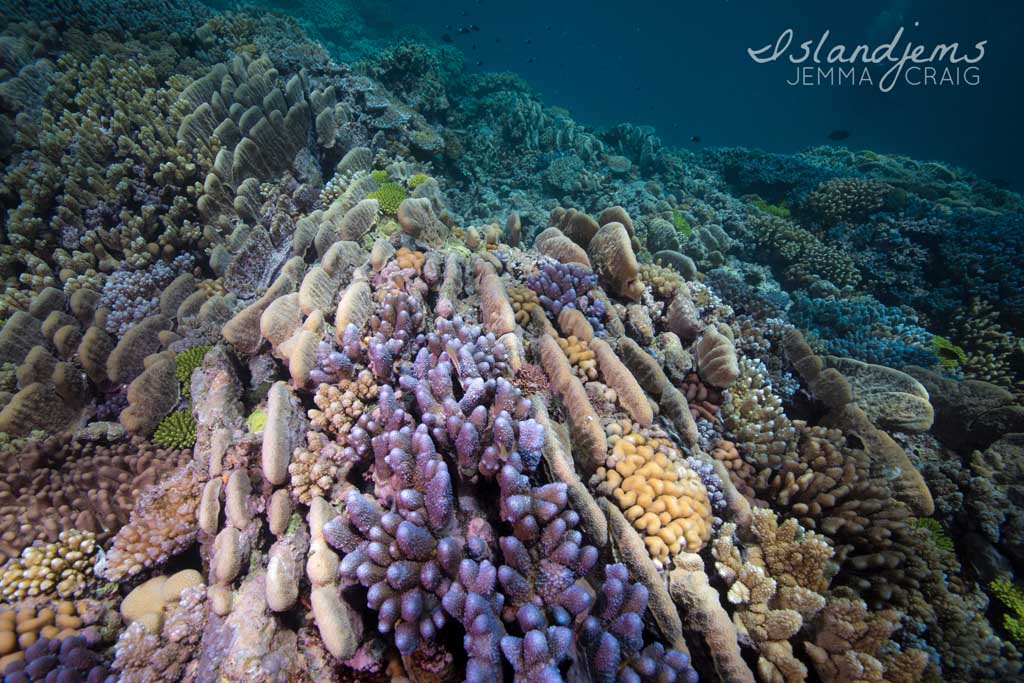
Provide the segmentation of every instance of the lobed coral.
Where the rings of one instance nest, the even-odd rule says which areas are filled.
[[[662,567],[671,564],[672,558],[684,551],[698,552],[711,537],[712,509],[707,490],[699,475],[681,456],[678,450],[665,435],[645,433],[627,422],[609,424],[606,428],[611,451],[604,465],[598,468],[594,477],[596,492],[613,499],[636,529],[644,535],[644,542],[653,559]]]

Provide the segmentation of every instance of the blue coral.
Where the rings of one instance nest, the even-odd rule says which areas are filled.
[[[911,311],[882,304],[872,297],[863,295],[847,299],[827,298],[812,298],[799,291],[793,295],[794,304],[789,313],[790,319],[794,325],[810,332],[819,339],[828,354],[849,357],[871,363],[897,367],[913,364],[929,367],[938,365],[938,359],[931,349],[932,334],[919,325],[916,315]]]

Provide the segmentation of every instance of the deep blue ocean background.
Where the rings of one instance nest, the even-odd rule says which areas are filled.
[[[549,0],[433,2],[352,2],[371,34],[365,38],[431,37],[437,42],[448,32],[469,70],[514,71],[534,85],[547,103],[568,109],[576,120],[598,127],[626,122],[653,126],[666,144],[694,147],[693,135],[705,146],[746,146],[786,153],[825,143],[832,129],[850,130],[847,146],[950,162],[1024,190],[1024,140],[1021,135],[1020,110],[1024,79],[1020,49],[1024,23],[1024,3],[993,0],[890,0],[886,2],[822,2],[811,0],[720,0],[664,2],[590,2]],[[830,43],[877,45],[890,40],[900,25],[907,27],[902,44],[960,43],[968,51],[980,40],[987,40],[978,86],[909,86],[904,82],[887,94],[871,86],[788,86],[795,69],[787,64],[755,65],[745,50],[773,42],[783,29],[794,28],[797,42],[816,39],[829,28]],[[303,19],[304,11],[291,1],[266,3]],[[457,29],[475,24],[480,30],[461,35]]]

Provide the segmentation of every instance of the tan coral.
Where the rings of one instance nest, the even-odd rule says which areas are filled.
[[[606,384],[616,392],[619,401],[632,420],[643,426],[649,426],[653,420],[653,411],[644,391],[631,372],[621,361],[606,341],[595,337],[591,342],[602,376]]]
[[[713,329],[709,329],[698,341],[695,346],[695,355],[699,374],[702,379],[712,385],[723,389],[731,386],[739,376],[739,371],[735,346],[729,338]]]
[[[691,637],[706,643],[716,673],[724,683],[753,683],[754,675],[744,660],[740,651],[736,627],[721,604],[718,591],[711,587],[700,556],[688,553],[681,553],[676,562],[677,567],[669,574],[670,593],[684,616],[684,625]]]
[[[535,351],[539,353],[542,365],[551,382],[553,389],[566,406],[575,449],[573,454],[584,474],[590,474],[603,464],[607,455],[607,441],[603,428],[582,384],[574,374],[571,365],[554,338],[547,334],[541,334],[534,342]]]
[[[586,251],[580,246],[564,235],[556,228],[549,228],[539,235],[535,242],[535,247],[541,255],[549,257],[564,263],[578,263],[590,269],[591,261]]]
[[[644,537],[644,541],[652,558],[661,566],[666,566],[682,551],[698,552],[710,538],[712,525],[711,504],[705,487],[698,474],[688,467],[671,441],[656,432],[646,434],[626,423],[613,422],[607,428],[611,452],[603,467],[598,468],[593,481],[599,494],[611,497],[622,510],[625,516]]]
[[[508,292],[509,299],[513,308],[515,319],[518,325],[525,327],[531,319],[531,315],[533,310],[539,307],[539,301],[536,293],[532,290],[526,287],[509,287]]]
[[[904,432],[925,432],[931,428],[934,416],[928,393],[922,384],[909,375],[893,368],[865,363],[854,359],[828,356],[822,358],[826,366],[838,370],[849,382],[855,404],[862,409],[872,422],[881,428]]]
[[[639,267],[626,230],[622,223],[612,222],[600,228],[590,242],[588,252],[595,271],[612,293],[633,300],[639,300],[644,288],[639,278]]]
[[[478,260],[475,267],[476,275],[477,289],[480,301],[480,318],[486,329],[498,337],[515,331],[515,316],[506,291],[504,284],[491,265],[482,260]]]

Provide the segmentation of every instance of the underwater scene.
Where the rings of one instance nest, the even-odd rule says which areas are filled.
[[[999,683],[1024,681],[1024,141],[1019,128],[1024,5],[983,0],[576,2],[320,0],[0,0],[0,683],[447,683]]]

